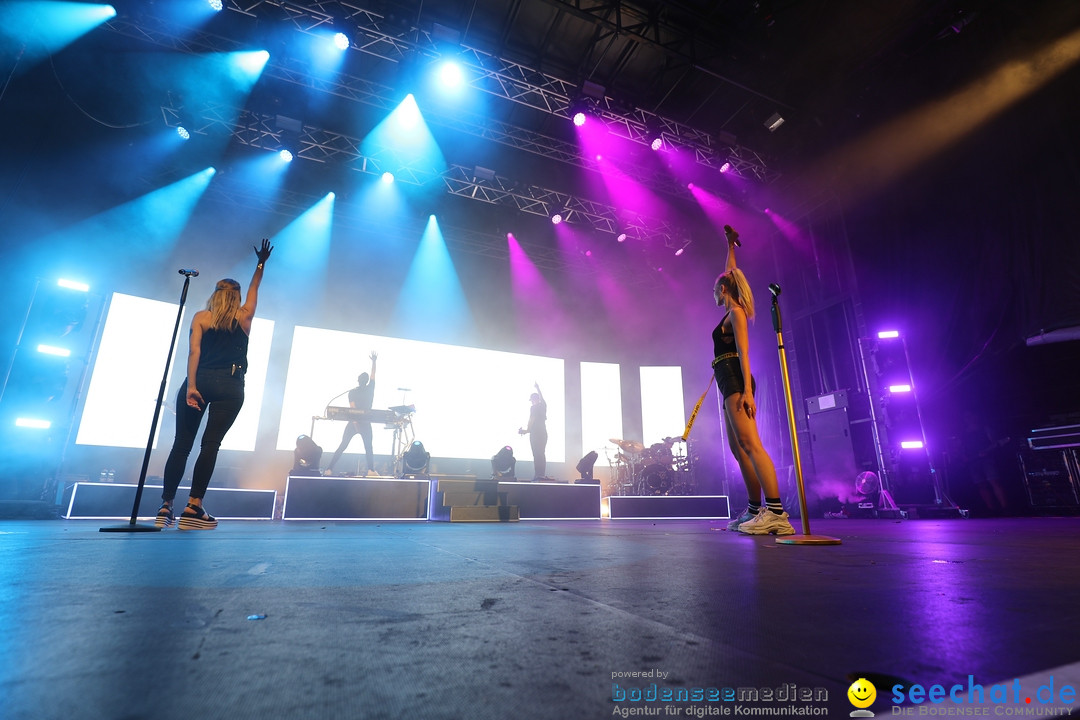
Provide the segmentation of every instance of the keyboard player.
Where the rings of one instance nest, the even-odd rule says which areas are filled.
[[[372,447],[372,427],[370,421],[356,420],[351,420],[346,425],[341,442],[332,457],[324,473],[332,476],[334,467],[342,454],[347,448],[352,440],[358,433],[361,437],[365,448],[366,458],[366,467],[364,475],[374,475],[374,459]],[[365,410],[372,410],[374,396],[377,352],[370,353],[371,367],[370,373],[363,373],[358,376],[358,386],[349,391],[348,395],[350,408]]]

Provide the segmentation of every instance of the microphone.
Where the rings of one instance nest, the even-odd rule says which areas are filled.
[[[178,273],[187,277],[196,277],[199,275],[199,271],[196,269],[179,269]]]
[[[739,236],[738,232],[733,229],[730,225],[724,225],[724,229],[725,235],[728,241],[737,247],[741,247],[741,243],[739,240]]]
[[[781,287],[776,283],[772,283],[768,286],[770,291],[774,297],[781,295]]]

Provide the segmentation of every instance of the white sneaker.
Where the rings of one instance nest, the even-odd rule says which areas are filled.
[[[740,526],[753,520],[758,515],[751,514],[749,509],[744,509],[741,515],[727,523],[727,531],[735,531],[739,530]]]
[[[779,536],[794,534],[794,530],[789,521],[789,515],[785,512],[777,514],[763,507],[761,512],[754,518],[738,527],[738,531],[747,534],[756,535],[775,534]]]

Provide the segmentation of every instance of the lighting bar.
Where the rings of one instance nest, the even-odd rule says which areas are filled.
[[[881,339],[899,338],[899,332],[895,330],[888,330],[886,331],[881,331],[877,333],[877,338]]]
[[[912,440],[908,441],[902,441],[900,445],[902,449],[920,449],[924,447],[923,442],[918,440]]]
[[[46,354],[61,357],[70,357],[71,353],[69,349],[42,344],[37,345],[37,351]]]
[[[911,392],[911,384],[899,384],[897,385],[890,385],[888,388],[890,393],[902,393]]]
[[[20,418],[15,419],[15,426],[20,427],[34,429],[49,429],[52,423],[46,420],[31,418]]]
[[[83,292],[88,292],[90,288],[87,284],[80,282],[62,278],[57,280],[57,285],[64,288],[75,290]]]

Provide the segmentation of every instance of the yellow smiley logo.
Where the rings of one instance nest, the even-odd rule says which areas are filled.
[[[847,692],[848,698],[852,705],[857,708],[864,709],[872,705],[876,698],[876,688],[872,683],[864,678],[859,678],[849,687]]]

